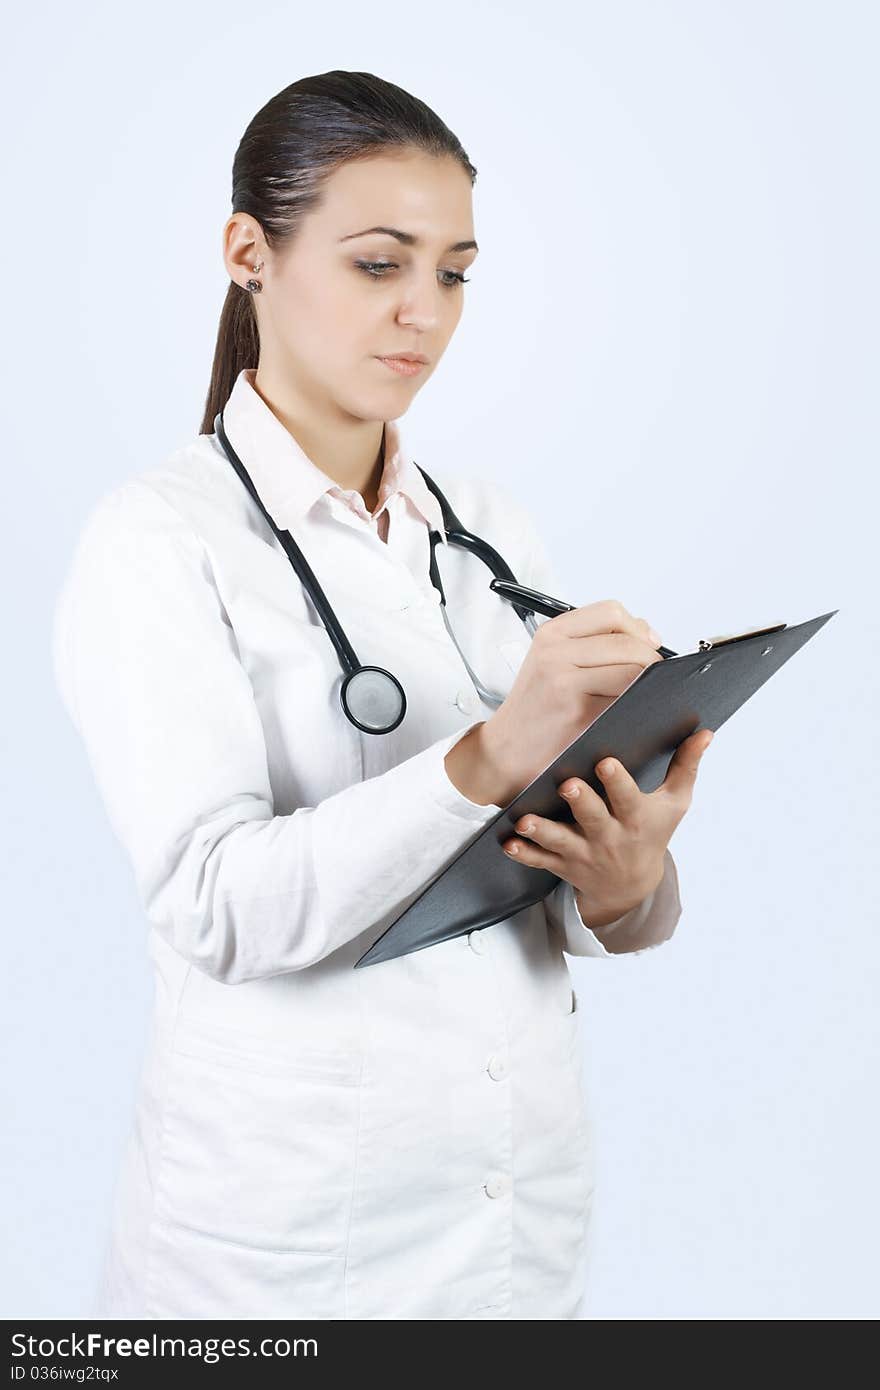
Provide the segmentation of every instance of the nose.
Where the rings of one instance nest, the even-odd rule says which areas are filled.
[[[443,295],[449,296],[449,291],[444,289],[437,280],[435,273],[431,279],[420,279],[411,283],[398,313],[398,322],[404,325],[411,325],[424,334],[435,328],[439,321]]]

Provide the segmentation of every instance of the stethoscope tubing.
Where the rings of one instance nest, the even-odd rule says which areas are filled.
[[[301,549],[288,531],[279,529],[263,503],[247,470],[231,444],[223,425],[223,410],[215,416],[214,429],[227,456],[284,549],[292,566],[309,593],[335,647],[342,665],[350,675],[363,668],[324,591]],[[420,466],[416,464],[426,483],[440,504],[443,515],[444,527],[448,541],[472,552],[492,571],[495,577],[516,583],[515,575],[500,553],[486,541],[465,529],[439,486]],[[430,534],[431,545],[430,574],[432,582],[439,592],[441,603],[445,606],[446,600],[434,550],[441,537],[432,527]],[[510,600],[510,605],[528,628],[533,615],[530,610]]]

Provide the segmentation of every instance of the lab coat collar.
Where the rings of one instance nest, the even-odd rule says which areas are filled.
[[[232,446],[244,464],[265,507],[279,529],[290,529],[301,521],[323,494],[340,486],[313,462],[259,394],[254,384],[257,368],[245,368],[239,373],[223,412],[224,428]],[[398,421],[385,421],[385,457],[379,495],[380,506],[390,494],[398,490],[405,494],[425,521],[438,532],[443,543],[448,545],[441,506],[403,445]]]

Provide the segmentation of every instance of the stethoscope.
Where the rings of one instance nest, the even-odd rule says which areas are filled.
[[[228,458],[269,523],[315,607],[338,654],[345,675],[340,694],[343,711],[352,724],[368,734],[390,733],[400,724],[406,712],[406,694],[400,682],[390,671],[360,662],[311,567],[288,530],[280,531],[264,506],[249,475],[225,434],[222,409],[215,417],[214,430]],[[519,585],[506,561],[489,543],[465,529],[439,487],[420,466],[416,465],[441,507],[447,540],[477,555],[495,576],[489,587],[510,602],[532,637],[537,628],[534,610],[551,615],[572,607]],[[446,613],[446,598],[434,552],[441,535],[429,527],[431,550],[429,573],[433,585],[438,591],[445,625],[482,700],[496,708],[506,698],[483,687],[460,648]],[[515,602],[516,596],[533,602],[531,609]]]

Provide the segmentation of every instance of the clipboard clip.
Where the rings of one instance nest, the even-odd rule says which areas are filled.
[[[769,626],[746,630],[738,634],[718,636],[707,639],[700,639],[698,646],[698,651],[707,651],[719,646],[739,641],[749,637],[780,631],[788,625],[784,621]]]

